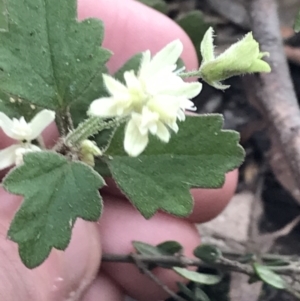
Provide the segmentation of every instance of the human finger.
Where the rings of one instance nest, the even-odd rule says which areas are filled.
[[[11,220],[17,209],[22,201],[21,197],[9,194],[0,187],[0,292],[0,296],[5,296],[4,300],[15,301],[21,300],[26,301],[38,301],[42,300],[49,301],[75,300],[75,296],[79,297],[93,280],[99,269],[101,252],[100,239],[95,224],[77,220],[73,232],[72,238],[69,246],[65,252],[53,250],[47,260],[40,266],[32,270],[25,267],[19,257],[17,244],[7,238],[7,233]]]

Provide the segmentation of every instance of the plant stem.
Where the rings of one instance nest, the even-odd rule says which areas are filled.
[[[200,78],[201,76],[199,70],[194,70],[196,71],[183,72],[179,74],[178,74],[181,78],[186,79],[184,78],[196,77]]]
[[[131,254],[126,255],[116,254],[104,254],[101,259],[106,262],[112,262],[135,263],[137,259],[145,264],[166,264],[179,267],[183,267],[194,266],[206,268],[208,267],[228,271],[240,272],[240,273],[252,276],[256,275],[252,264],[246,264],[233,260],[222,257],[213,263],[207,263],[200,260],[201,259],[190,258],[183,256],[167,256],[163,255],[157,256],[152,256],[136,254],[134,260]],[[290,275],[291,273],[300,274],[300,263],[295,261],[285,266],[268,266],[269,269],[272,270],[278,274],[285,275]],[[277,258],[280,258],[279,254]],[[287,258],[284,255],[283,258]]]
[[[174,292],[166,285],[155,275],[148,269],[144,262],[140,260],[138,254],[132,254],[131,256],[133,261],[143,274],[147,275],[150,279],[160,287],[175,300],[178,301],[186,301],[186,300],[178,295]]]
[[[80,124],[79,125],[75,130],[67,135],[66,140],[65,138],[65,143],[71,145],[77,145],[81,142],[96,134],[105,129],[107,129],[115,127],[119,125],[125,121],[127,119],[123,118],[116,118],[108,121],[104,121],[103,118],[92,116]]]

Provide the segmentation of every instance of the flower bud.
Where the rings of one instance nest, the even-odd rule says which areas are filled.
[[[81,160],[85,163],[91,166],[94,166],[95,164],[94,160],[94,156],[100,156],[103,154],[101,150],[98,147],[95,142],[89,140],[85,140],[81,142],[80,148]]]
[[[201,44],[201,52],[203,59],[199,72],[200,72],[202,79],[212,86],[218,89],[225,89],[229,87],[220,83],[221,81],[231,77],[248,73],[263,72],[270,72],[271,69],[268,63],[262,60],[262,57],[269,56],[269,52],[260,52],[258,42],[253,37],[251,32],[247,34],[244,38],[231,46],[223,53],[216,58],[214,54],[213,35],[213,29],[209,28],[204,37]]]

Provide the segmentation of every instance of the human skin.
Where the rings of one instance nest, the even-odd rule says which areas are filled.
[[[227,204],[235,190],[237,178],[237,170],[227,174],[225,183],[222,188],[213,190],[201,189],[191,189],[195,204],[192,216],[186,219],[181,219],[159,212],[151,220],[145,220],[130,204],[115,187],[113,182],[108,179],[109,186],[101,192],[105,203],[104,212],[99,223],[86,222],[79,219],[75,225],[71,242],[66,252],[53,250],[44,264],[34,270],[30,270],[24,267],[19,258],[16,244],[8,240],[6,236],[9,224],[21,202],[21,197],[9,194],[0,187],[0,300],[19,301],[58,301],[69,300],[92,301],[122,301],[125,293],[139,300],[161,300],[167,297],[165,293],[131,264],[113,264],[103,263],[100,269],[101,253],[128,253],[132,251],[131,240],[140,240],[154,244],[167,240],[177,240],[184,246],[186,255],[192,256],[192,251],[200,242],[199,236],[192,222],[204,222],[218,215]],[[132,0],[79,0],[78,5],[79,20],[89,17],[101,18],[104,22],[106,29],[103,45],[115,54],[108,64],[110,72],[117,70],[128,58],[137,52],[150,49],[153,54],[171,41],[178,38],[183,42],[184,46],[182,57],[188,69],[197,68],[198,63],[194,49],[190,41],[183,31],[174,23],[166,17]],[[184,280],[171,271],[156,268],[155,273],[164,282],[172,288],[176,288],[175,281]],[[57,138],[57,130],[53,124],[44,133],[44,138],[48,146],[52,145]],[[0,137],[0,150],[13,142],[2,133]]]

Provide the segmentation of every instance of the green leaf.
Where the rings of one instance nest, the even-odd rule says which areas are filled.
[[[94,84],[99,82],[104,65],[110,57],[110,52],[100,47],[103,37],[103,26],[101,21],[89,19],[82,22],[77,22],[77,0],[64,1],[56,0],[28,0],[24,1],[14,0],[7,0],[6,2],[9,19],[9,31],[0,35],[0,90],[12,96],[16,96],[31,104],[58,111],[63,110],[69,105],[80,98],[89,97]]]
[[[162,0],[137,0],[140,2],[160,12],[164,14],[168,13],[167,12],[167,4]]]
[[[300,9],[296,17],[296,19],[294,25],[294,29],[296,33],[300,32]]]
[[[176,273],[185,278],[189,280],[194,282],[203,284],[208,285],[213,285],[219,283],[221,280],[221,276],[217,275],[207,274],[197,272],[188,270],[184,268],[176,267],[173,268],[173,269]]]
[[[33,268],[41,264],[48,256],[52,248],[63,250],[67,248],[71,238],[71,231],[75,222],[78,217],[88,221],[97,221],[100,216],[102,208],[102,201],[98,189],[104,185],[104,180],[94,171],[89,167],[80,162],[71,162],[64,157],[52,152],[35,152],[24,155],[24,164],[12,170],[4,180],[3,185],[6,190],[12,193],[25,196],[25,197],[19,210],[16,214],[10,226],[8,237],[19,244],[19,251],[21,259],[28,268]]]
[[[178,243],[173,241],[168,241],[155,246],[142,242],[138,241],[133,241],[132,243],[137,252],[140,254],[148,256],[168,256],[173,255],[181,250],[182,250],[182,246]],[[164,263],[158,263],[152,264],[152,263],[148,265],[148,269],[152,269],[158,266],[169,269],[174,267],[173,266],[172,264]]]
[[[133,241],[132,243],[137,252],[143,255],[162,255],[162,252],[156,247],[146,243],[138,241]]]
[[[137,158],[130,157],[123,151],[124,128],[118,129],[107,152],[114,159],[109,161],[109,167],[117,185],[144,217],[149,218],[158,210],[162,210],[178,216],[188,216],[193,209],[193,200],[189,191],[191,187],[212,188],[217,188],[223,185],[225,178],[225,173],[236,168],[242,163],[244,156],[244,151],[238,143],[239,134],[233,131],[221,130],[223,119],[221,115],[203,115],[201,116],[190,116],[181,124],[177,135],[173,135],[169,143],[165,144],[150,136],[150,142],[145,152]]]
[[[133,70],[136,72],[138,71],[140,67],[143,54],[141,53],[137,53],[126,62],[114,75],[114,77],[118,80],[123,83],[125,83],[124,76],[123,77],[124,72],[128,71]]]
[[[274,272],[269,268],[258,263],[254,263],[253,265],[256,273],[259,277],[261,280],[275,288],[280,289],[284,289],[288,286],[287,285],[284,279],[279,275]]]
[[[28,121],[32,119],[40,110],[40,109],[33,105],[31,105],[19,99],[10,97],[0,91],[0,112],[4,113],[11,118],[19,118],[23,116]]]
[[[193,43],[197,52],[198,58],[200,62],[202,58],[200,51],[199,52],[201,42],[209,26],[204,20],[203,15],[199,10],[195,10],[187,13],[176,20],[177,22],[181,27],[188,35]]]
[[[181,292],[188,297],[193,300],[194,300],[194,296],[195,297],[193,292],[184,284],[179,282],[176,283],[180,291]]]
[[[0,0],[0,32],[4,32],[8,31],[8,16],[6,6],[5,0]]]
[[[174,255],[181,252],[183,249],[182,245],[180,244],[176,241],[166,241],[162,243],[157,245],[156,247],[164,254],[167,255]]]
[[[195,296],[195,300],[198,301],[210,301],[209,297],[207,295],[200,287],[196,287],[194,291]]]
[[[215,246],[203,244],[203,245],[198,246],[194,251],[194,255],[203,261],[208,263],[212,263],[218,260],[222,255],[221,251],[216,247]]]

